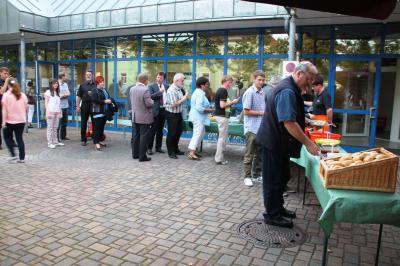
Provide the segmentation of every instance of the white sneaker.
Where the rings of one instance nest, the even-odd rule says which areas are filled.
[[[65,146],[65,144],[61,142],[59,142],[54,145],[58,146]]]
[[[260,182],[261,183],[263,179],[262,176],[258,176],[260,177],[254,177],[253,180],[255,182]]]
[[[17,163],[25,163],[25,160],[17,160]]]
[[[226,160],[220,162],[216,162],[217,165],[227,165],[228,163],[228,161]]]
[[[57,147],[53,144],[48,144],[48,148],[53,149],[55,149]]]
[[[244,184],[249,187],[252,187],[253,185],[253,180],[252,182],[251,178],[245,178],[244,180]]]

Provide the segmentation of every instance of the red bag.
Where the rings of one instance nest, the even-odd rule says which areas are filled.
[[[89,125],[88,129],[86,133],[86,137],[92,137],[93,133],[93,126],[91,121],[89,124]]]

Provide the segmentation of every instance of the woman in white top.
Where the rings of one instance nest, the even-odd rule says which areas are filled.
[[[58,80],[52,80],[50,84],[50,89],[46,91],[44,95],[45,99],[46,118],[47,122],[47,133],[48,147],[52,149],[56,148],[56,146],[64,146],[64,144],[58,141],[57,132],[59,121],[62,115],[60,103],[60,93]]]

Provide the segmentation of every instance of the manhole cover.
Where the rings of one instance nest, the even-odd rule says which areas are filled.
[[[264,223],[264,220],[260,219],[256,219],[254,220],[246,221],[239,225],[237,231],[240,236],[251,242],[256,245],[261,245],[267,247],[282,248],[293,247],[301,244],[305,242],[305,235],[300,228],[295,226],[291,229],[268,225]]]

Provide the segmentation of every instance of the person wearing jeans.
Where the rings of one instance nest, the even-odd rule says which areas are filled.
[[[58,136],[59,140],[69,140],[66,135],[67,135],[66,126],[67,128],[68,116],[68,107],[69,109],[68,97],[70,96],[70,92],[68,88],[68,84],[66,82],[66,77],[65,73],[61,73],[59,74],[60,94],[60,104],[62,112],[62,116],[59,125],[58,132]]]
[[[213,111],[210,107],[210,103],[206,96],[206,92],[209,88],[210,83],[208,79],[204,77],[199,77],[196,82],[196,89],[193,93],[191,99],[191,107],[189,115],[189,119],[193,124],[193,134],[188,147],[189,150],[188,159],[193,160],[199,160],[200,156],[196,150],[200,145],[205,133],[205,126],[210,125],[210,121],[209,114]]]
[[[4,138],[7,147],[10,152],[12,161],[16,160],[16,155],[14,149],[14,144],[13,135],[15,135],[16,140],[19,152],[19,160],[16,162],[23,163],[25,159],[25,145],[23,139],[23,133],[26,122],[26,117],[28,109],[28,101],[26,95],[22,93],[20,88],[16,80],[7,78],[6,82],[9,88],[7,92],[3,94],[2,101],[2,124],[1,124],[4,129]]]
[[[59,142],[57,134],[58,130],[59,121],[62,115],[60,103],[60,93],[59,84],[58,80],[52,80],[50,83],[50,89],[46,91],[44,95],[45,99],[46,118],[47,122],[47,133],[48,147],[52,149],[56,148],[56,146],[64,146],[64,143]]]
[[[244,168],[244,184],[247,186],[253,186],[252,178],[255,179],[261,179],[261,151],[260,146],[255,142],[256,135],[261,123],[265,108],[265,96],[262,88],[265,81],[265,74],[261,71],[258,70],[253,73],[253,84],[243,95],[242,99],[244,119],[244,132],[246,139],[246,146],[243,160]]]
[[[218,135],[217,148],[216,153],[214,158],[216,163],[224,165],[229,162],[224,158],[224,152],[226,149],[226,141],[228,137],[229,118],[227,117],[226,108],[228,108],[232,105],[237,103],[239,99],[235,99],[229,102],[227,90],[232,87],[233,81],[233,77],[228,75],[227,75],[222,78],[221,84],[223,85],[217,90],[215,97],[215,107],[214,116],[216,121],[218,125],[218,131],[219,131]]]

